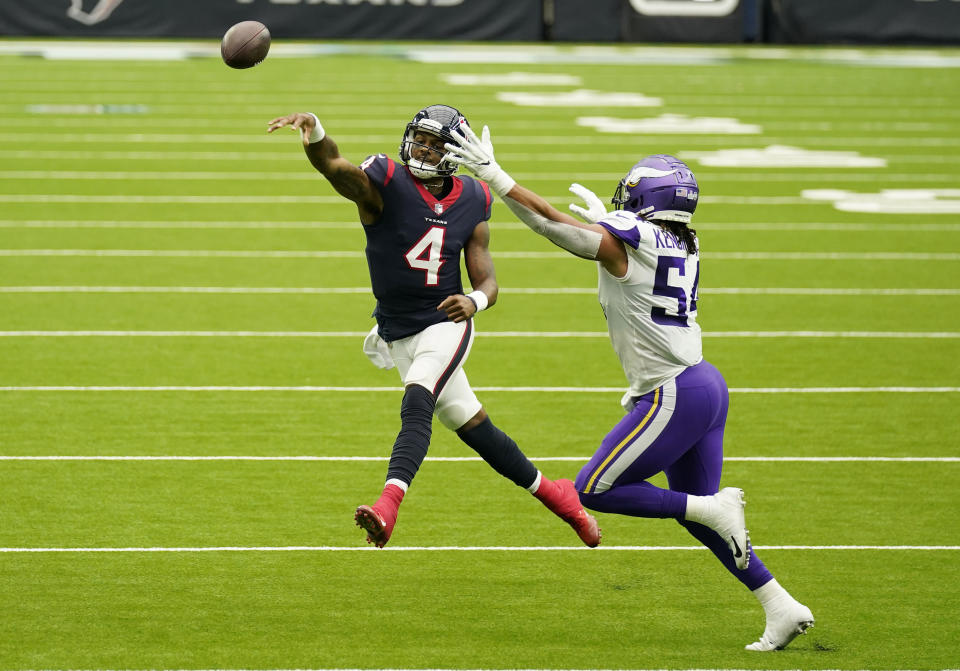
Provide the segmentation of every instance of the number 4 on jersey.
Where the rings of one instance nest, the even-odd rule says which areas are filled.
[[[440,227],[433,227],[406,253],[405,258],[411,268],[426,271],[426,286],[434,286],[438,284],[438,277],[439,271],[444,262],[442,258],[442,251],[445,229]]]

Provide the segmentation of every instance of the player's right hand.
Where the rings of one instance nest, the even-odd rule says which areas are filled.
[[[449,319],[456,323],[464,321],[472,317],[477,311],[477,306],[471,299],[463,295],[450,295],[438,305],[437,310],[441,310],[445,311]]]
[[[569,210],[589,224],[595,224],[607,215],[606,207],[597,195],[589,189],[577,183],[573,183],[569,188],[570,191],[582,199],[587,207],[584,208],[574,204],[569,205]]]
[[[311,114],[307,113],[294,113],[284,116],[275,118],[269,122],[267,132],[270,133],[278,129],[286,126],[290,126],[292,130],[296,130],[300,132],[301,140],[305,146],[309,144],[310,135],[316,125],[315,117]]]

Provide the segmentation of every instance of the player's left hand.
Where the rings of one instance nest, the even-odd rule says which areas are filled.
[[[472,317],[477,311],[477,306],[472,300],[464,295],[450,295],[440,303],[437,309],[445,311],[449,319],[455,323],[464,321]]]
[[[465,167],[485,181],[501,168],[495,161],[493,147],[488,126],[484,126],[482,132],[482,139],[465,123],[461,123],[458,131],[452,134],[458,144],[446,143],[445,148],[449,153],[445,158],[452,162]]]
[[[577,183],[573,183],[569,188],[571,192],[578,196],[584,201],[586,208],[580,206],[575,204],[570,204],[569,209],[576,215],[589,224],[595,224],[607,214],[606,207],[597,195],[589,189]]]

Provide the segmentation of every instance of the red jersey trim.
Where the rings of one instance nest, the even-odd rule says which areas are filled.
[[[485,212],[490,210],[492,202],[492,196],[488,184],[482,181],[478,181],[485,195],[486,203]]]
[[[415,177],[410,173],[414,183],[425,203],[435,211],[437,203],[442,207],[441,212],[446,210],[455,203],[463,192],[463,181],[456,177],[452,177],[453,185],[451,191],[443,200],[439,201],[429,192],[420,180]]]
[[[386,174],[383,182],[383,186],[386,186],[391,180],[393,176],[395,168],[395,162],[389,158],[387,158],[387,163]]]

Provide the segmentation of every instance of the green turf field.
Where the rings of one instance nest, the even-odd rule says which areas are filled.
[[[943,669],[960,667],[956,625],[960,602],[960,412],[960,73],[957,50],[524,48],[506,60],[498,46],[452,63],[461,47],[440,44],[419,60],[374,44],[316,57],[274,56],[250,71],[230,71],[216,57],[169,61],[62,60],[10,55],[0,57],[0,669]],[[746,490],[748,526],[759,555],[783,585],[814,611],[817,626],[781,653],[744,652],[764,629],[757,601],[674,522],[599,515],[605,545],[588,551],[531,497],[494,473],[440,425],[386,550],[369,550],[352,520],[353,508],[378,496],[399,421],[399,378],[370,365],[359,349],[373,306],[355,211],[308,164],[293,133],[265,133],[267,120],[294,111],[314,111],[350,160],[396,151],[404,126],[417,109],[437,101],[459,107],[476,127],[489,123],[501,166],[565,209],[571,180],[609,197],[619,179],[640,156],[667,151],[688,160],[699,178],[702,201],[695,220],[703,248],[699,309],[706,357],[723,371],[731,390],[724,483]],[[550,477],[573,477],[618,417],[623,376],[605,334],[593,264],[564,255],[494,205],[491,243],[502,293],[495,308],[480,315],[467,372],[491,415]],[[447,75],[502,75],[526,72],[524,84],[451,83]],[[660,100],[657,106],[620,107],[604,94],[639,94]],[[640,123],[627,133],[596,130],[616,122]],[[671,116],[696,133],[671,133]],[[594,104],[576,104],[577,89],[587,89]],[[561,85],[536,78],[564,74]]]

